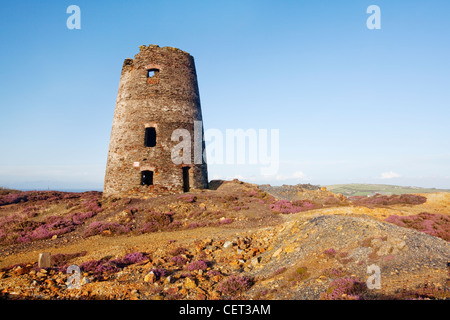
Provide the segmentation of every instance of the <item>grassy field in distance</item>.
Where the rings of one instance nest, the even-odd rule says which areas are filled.
[[[346,196],[361,196],[372,195],[376,193],[387,195],[396,194],[426,193],[445,192],[450,192],[449,189],[423,188],[391,185],[377,184],[338,184],[334,185],[329,185],[325,186],[328,190],[334,193],[341,193]]]

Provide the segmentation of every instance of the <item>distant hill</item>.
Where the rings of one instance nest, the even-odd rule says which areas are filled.
[[[7,195],[7,194],[20,192],[19,190],[11,189],[0,187],[0,195]]]
[[[375,194],[376,193],[388,195],[395,194],[427,193],[444,192],[450,192],[450,189],[423,188],[417,187],[411,187],[390,185],[378,184],[337,184],[335,185],[329,185],[325,186],[328,190],[334,193],[341,193],[346,196],[355,196],[359,195],[363,196]]]

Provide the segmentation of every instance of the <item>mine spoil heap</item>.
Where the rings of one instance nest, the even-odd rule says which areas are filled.
[[[207,188],[208,182],[206,161],[194,159],[195,152],[191,152],[191,163],[174,164],[171,154],[172,150],[181,140],[172,141],[172,133],[179,128],[189,131],[192,146],[199,141],[202,156],[204,147],[202,117],[198,85],[194,60],[190,54],[175,48],[150,45],[140,47],[140,52],[132,59],[125,59],[121,74],[112,128],[105,176],[104,195],[120,195],[125,196],[152,195],[160,193],[179,193],[197,189]]]

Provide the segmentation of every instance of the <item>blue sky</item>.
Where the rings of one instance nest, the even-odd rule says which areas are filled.
[[[444,0],[372,1],[312,1],[170,1],[18,1],[3,2],[0,11],[0,109],[0,186],[27,189],[102,189],[113,114],[123,60],[134,56],[142,43],[176,47],[193,54],[196,63],[205,129],[280,129],[280,166],[277,174],[268,177],[260,176],[258,165],[209,165],[209,178],[238,178],[255,183],[288,184],[379,183],[450,188],[450,17],[450,2]],[[73,3],[81,8],[81,30],[68,30],[66,8]],[[373,3],[381,8],[381,30],[368,30],[366,8]]]

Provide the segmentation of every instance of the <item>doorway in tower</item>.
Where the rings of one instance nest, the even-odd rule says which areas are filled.
[[[155,147],[156,145],[156,129],[153,127],[148,127],[146,128],[145,129],[145,134],[144,143],[145,147]]]
[[[182,168],[183,184],[183,191],[185,192],[189,192],[190,188],[189,179],[189,171],[190,167],[184,167]]]
[[[147,186],[152,185],[153,185],[153,171],[145,170],[146,171],[141,171],[141,185]]]

